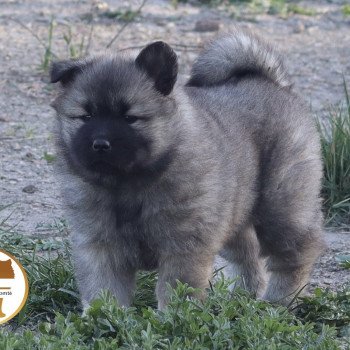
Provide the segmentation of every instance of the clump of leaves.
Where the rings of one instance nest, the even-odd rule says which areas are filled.
[[[297,308],[297,316],[301,317],[305,321],[315,322],[316,326],[320,330],[325,324],[336,328],[338,335],[346,337],[350,336],[350,285],[344,286],[341,290],[334,292],[327,290],[323,290],[319,288],[315,288],[314,295],[300,298],[301,303]]]
[[[327,326],[322,327],[320,334],[316,333],[312,323],[304,324],[284,308],[280,307],[276,308],[264,302],[253,300],[242,291],[230,295],[227,289],[227,283],[221,280],[211,290],[205,302],[188,298],[187,294],[193,292],[192,288],[179,283],[176,289],[172,292],[169,306],[162,313],[150,307],[145,307],[140,310],[133,308],[120,308],[114,298],[107,292],[102,293],[101,297],[93,302],[84,317],[71,312],[66,315],[57,313],[54,321],[41,323],[36,332],[27,331],[21,336],[5,331],[0,331],[0,349],[6,349],[91,349],[171,349],[195,350],[212,349],[256,349],[260,350],[271,349],[302,349],[327,350],[338,349],[333,330]],[[3,345],[12,344],[12,348]]]

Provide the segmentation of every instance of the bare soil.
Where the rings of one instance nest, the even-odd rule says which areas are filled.
[[[0,0],[0,205],[8,207],[0,212],[0,220],[7,218],[7,224],[26,234],[38,234],[57,235],[65,232],[64,219],[60,194],[53,172],[52,161],[54,154],[52,139],[50,131],[54,114],[49,105],[54,95],[53,88],[48,82],[48,75],[40,68],[45,52],[44,45],[48,45],[48,35],[51,18],[55,21],[52,43],[52,50],[58,58],[68,58],[69,50],[63,36],[72,33],[72,47],[78,51],[83,36],[86,44],[92,27],[92,35],[89,52],[98,52],[103,50],[117,32],[125,25],[124,21],[106,17],[103,12],[119,10],[124,13],[127,8],[138,9],[140,1],[117,1],[95,2],[80,0]],[[297,4],[313,9],[316,13],[311,16],[291,14],[284,16],[262,12],[223,6],[215,8],[188,3],[179,3],[176,9],[169,1],[149,0],[134,21],[129,24],[113,44],[111,50],[139,47],[151,41],[160,39],[173,44],[179,55],[182,73],[187,74],[190,65],[203,43],[217,34],[216,27],[226,31],[236,24],[252,28],[278,47],[284,53],[289,70],[295,82],[295,88],[309,103],[314,113],[322,118],[330,107],[343,99],[343,77],[350,87],[350,16],[345,16],[342,12],[343,1],[304,1]],[[326,237],[329,247],[318,264],[312,277],[312,286],[324,286],[334,288],[350,280],[349,272],[341,268],[335,259],[337,255],[350,254],[350,234],[338,232],[327,232]]]

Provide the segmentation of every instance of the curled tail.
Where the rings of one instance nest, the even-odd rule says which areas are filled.
[[[290,87],[292,84],[287,73],[281,56],[268,44],[258,37],[246,30],[237,28],[232,32],[222,36],[210,43],[199,56],[192,67],[191,76],[187,86],[209,86],[222,84],[232,78],[238,78],[247,75],[259,75],[271,80],[282,87]]]

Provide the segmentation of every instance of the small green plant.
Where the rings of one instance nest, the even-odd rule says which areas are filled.
[[[63,36],[63,39],[66,44],[67,50],[67,56],[70,58],[75,58],[83,56],[85,52],[85,37],[86,36],[82,35],[79,43],[75,43],[73,40],[74,35],[72,33],[72,29],[69,25],[66,32]]]
[[[88,53],[89,48],[91,40],[93,28],[93,22],[91,19],[90,30],[86,41],[86,35],[81,35],[80,41],[75,41],[74,38],[78,36],[75,34],[70,26],[66,26],[66,30],[62,37],[66,47],[67,51],[66,57],[71,58],[75,58],[80,57]],[[45,49],[44,55],[41,63],[40,68],[46,72],[48,70],[53,59],[58,59],[58,57],[53,51],[53,42],[54,30],[56,26],[56,23],[52,17],[51,19],[48,31],[48,35],[47,44],[42,41],[35,33],[33,34],[42,45]]]
[[[124,10],[116,10],[112,11],[112,10],[104,12],[103,15],[104,16],[111,19],[116,19],[118,20],[127,22],[132,21],[137,17],[139,13],[136,11],[131,9],[128,9]]]
[[[52,16],[49,26],[48,37],[43,58],[41,65],[41,67],[44,71],[48,71],[50,65],[53,57],[52,48],[52,44],[53,34],[55,23],[53,18]]]
[[[350,269],[350,257],[349,259],[344,261],[340,263],[341,267],[345,269]]]
[[[35,230],[37,234],[48,234],[51,236],[60,237],[67,236],[68,234],[68,229],[66,220],[62,218],[56,218],[52,221],[47,223],[48,222],[41,222],[37,223]]]
[[[288,13],[304,15],[305,16],[314,16],[316,13],[316,11],[310,8],[300,6],[296,4],[289,4],[287,10]]]
[[[323,194],[325,207],[327,214],[328,222],[337,223],[350,223],[350,100],[347,88],[344,81],[344,87],[346,102],[345,107],[338,108],[331,111],[328,120],[324,121],[323,123],[319,122],[319,127],[321,138],[321,144],[324,163],[324,173]]]
[[[27,129],[25,133],[25,137],[29,139],[33,138],[35,134],[35,130],[31,128],[29,129]]]
[[[285,1],[286,0],[270,0],[270,4],[269,6],[268,13],[273,15],[275,14],[286,15],[287,13],[287,7]]]
[[[350,269],[350,255],[338,255],[337,257],[336,255],[336,260],[338,261],[340,266],[345,269]]]
[[[46,151],[45,151],[43,156],[43,160],[44,158],[48,164],[52,164],[56,159],[56,156],[53,154]]]
[[[347,4],[342,7],[342,11],[343,15],[348,16],[350,16],[350,4]]]

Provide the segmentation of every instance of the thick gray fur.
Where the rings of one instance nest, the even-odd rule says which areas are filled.
[[[89,302],[104,288],[110,289],[122,305],[131,305],[136,271],[142,269],[158,269],[159,275],[156,291],[160,310],[167,304],[167,283],[174,285],[177,279],[202,289],[206,288],[212,275],[214,257],[219,254],[232,264],[238,265],[244,286],[253,293],[273,302],[287,304],[296,292],[306,284],[313,265],[323,248],[320,188],[322,169],[319,138],[314,121],[304,103],[290,88],[290,83],[280,57],[272,48],[250,33],[238,29],[212,42],[194,63],[192,75],[187,86],[177,85],[169,95],[164,96],[155,91],[152,80],[135,66],[133,58],[109,54],[88,59],[92,66],[80,69],[72,83],[63,85],[62,93],[54,103],[57,114],[56,138],[60,164],[57,168],[61,181],[72,237],[73,253],[77,279],[82,299]],[[102,176],[81,166],[71,142],[84,123],[75,117],[84,113],[83,104],[90,98],[97,98],[98,93],[87,89],[91,81],[96,88],[102,72],[111,68],[116,77],[113,84],[108,87],[105,104],[122,98],[130,101],[132,115],[152,115],[151,120],[137,122],[131,126],[153,143],[143,164],[149,164],[168,151],[172,154],[171,160],[159,175],[144,179],[125,181],[111,175]],[[267,258],[267,268],[271,274],[265,292],[261,257]],[[116,217],[122,212],[131,212],[140,207],[133,220],[120,220]],[[87,61],[79,61],[80,68]]]
[[[291,87],[292,83],[286,70],[281,55],[270,45],[264,42],[258,37],[247,31],[237,28],[228,35],[224,35],[213,41],[204,49],[202,53],[197,59],[192,69],[191,80],[200,86],[201,85],[210,86],[223,83],[232,78],[248,71],[263,76],[268,79],[275,82],[282,87]]]

